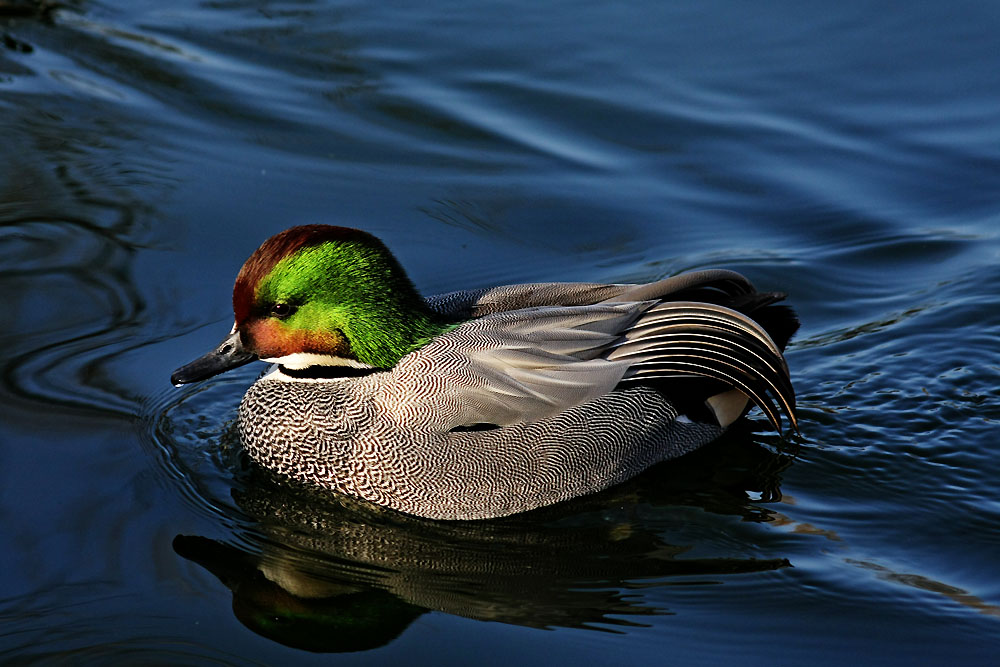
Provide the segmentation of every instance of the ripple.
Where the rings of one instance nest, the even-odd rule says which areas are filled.
[[[170,387],[149,398],[143,407],[142,419],[144,440],[148,450],[160,463],[157,473],[166,477],[170,488],[175,488],[195,512],[226,525],[232,525],[243,516],[231,499],[232,488],[241,486],[241,478],[249,466],[235,429],[236,407],[248,382],[247,369],[230,373],[226,377],[203,383],[194,389],[178,390]]]
[[[480,3],[473,12],[431,3],[384,11],[362,3],[228,1],[204,3],[63,3],[47,22],[5,18],[0,29],[0,131],[0,278],[10,314],[0,335],[0,469],[6,473],[0,523],[8,543],[7,586],[24,594],[0,600],[4,660],[148,661],[150,652],[173,662],[309,659],[246,633],[238,623],[283,643],[322,651],[382,647],[371,659],[471,662],[499,649],[506,658],[642,662],[669,655],[679,663],[732,662],[735,653],[769,662],[834,662],[848,653],[886,664],[903,660],[986,664],[996,655],[1000,506],[996,447],[1000,335],[997,110],[995,10],[985,4],[915,5],[905,14],[842,8],[581,4]],[[253,369],[179,392],[165,386],[169,369],[188,359],[205,323],[227,318],[226,290],[246,250],[283,226],[319,220],[364,226],[390,239],[421,285],[447,289],[529,280],[650,280],[693,267],[736,267],[764,289],[786,290],[804,325],[788,356],[800,401],[801,435],[783,442],[754,414],[745,431],[599,495],[502,522],[468,525],[424,523],[337,497],[318,498],[267,477],[245,460],[232,423]]]
[[[76,664],[102,664],[133,659],[143,661],[155,654],[171,664],[203,664],[207,661],[230,663],[236,659],[237,655],[209,642],[179,642],[170,628],[165,628],[161,612],[141,607],[139,596],[119,593],[111,584],[91,584],[66,583],[18,598],[0,599],[0,645],[0,659],[9,662],[64,662],[69,655]],[[131,637],[121,638],[121,627],[134,627],[136,631]]]
[[[125,387],[116,386],[112,378],[101,374],[101,369],[126,346],[145,308],[142,296],[127,283],[127,272],[132,256],[129,242],[87,222],[7,220],[2,231],[12,243],[7,246],[8,258],[17,269],[0,272],[0,280],[20,301],[18,307],[31,334],[21,331],[4,338],[4,345],[10,353],[2,373],[4,391],[20,399],[123,415],[131,413],[138,398]],[[62,308],[47,311],[38,308],[38,304],[62,301]],[[107,270],[116,263],[121,273]]]

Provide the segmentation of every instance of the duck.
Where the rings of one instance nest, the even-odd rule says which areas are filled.
[[[213,350],[176,370],[170,378],[175,386],[198,382],[259,359],[273,365],[246,390],[236,416],[241,443],[251,460],[280,477],[418,517],[441,520],[491,519],[529,511],[606,489],[713,441],[756,406],[781,436],[783,418],[797,431],[795,395],[783,350],[800,323],[781,292],[758,292],[745,276],[727,269],[695,270],[646,284],[533,283],[466,289],[422,297],[391,250],[371,233],[352,228],[317,224],[292,227],[266,240],[242,265],[233,287],[234,326]]]

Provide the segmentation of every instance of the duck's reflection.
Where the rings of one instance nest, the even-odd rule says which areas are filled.
[[[208,569],[232,591],[234,613],[245,626],[280,643],[314,651],[358,651],[388,644],[424,611],[435,610],[470,618],[542,628],[567,627],[612,631],[640,623],[639,617],[669,611],[649,605],[637,589],[664,578],[697,576],[699,582],[729,574],[773,570],[790,565],[783,559],[681,557],[691,546],[671,546],[660,537],[665,524],[639,515],[669,513],[669,505],[691,502],[692,490],[661,491],[677,475],[691,479],[691,466],[710,478],[721,471],[710,463],[734,445],[729,438],[702,455],[704,460],[682,460],[605,493],[503,520],[472,522],[439,522],[411,517],[331,495],[256,477],[234,495],[239,507],[257,522],[257,531],[239,537],[239,547],[196,536],[178,536],[173,543],[178,554]],[[728,468],[727,485],[777,490],[778,472],[789,459],[743,440],[736,447],[745,453],[739,465]],[[752,520],[760,517],[736,508],[748,508],[746,496],[732,498],[732,512],[727,511],[724,485],[709,482],[693,492],[714,499],[702,505],[713,512],[740,513]],[[640,505],[649,512],[635,512]]]

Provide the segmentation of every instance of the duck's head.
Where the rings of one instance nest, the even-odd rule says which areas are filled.
[[[257,359],[280,364],[287,369],[333,366],[379,369],[392,367],[403,355],[442,330],[445,324],[437,320],[413,286],[397,260],[377,238],[361,230],[325,225],[309,225],[291,228],[266,240],[247,260],[237,276],[233,292],[234,326],[229,335],[212,351],[175,371],[170,380],[176,385],[202,380]]]

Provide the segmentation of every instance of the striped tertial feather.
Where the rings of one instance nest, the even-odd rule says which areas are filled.
[[[622,379],[634,381],[673,377],[702,376],[719,380],[741,391],[762,409],[776,430],[781,431],[780,414],[782,410],[797,430],[797,421],[794,413],[795,397],[786,363],[779,349],[760,325],[745,315],[727,308],[712,304],[688,302],[664,302],[647,311],[607,356],[611,361],[628,361],[630,366]],[[772,400],[772,396],[778,401],[779,409]]]

